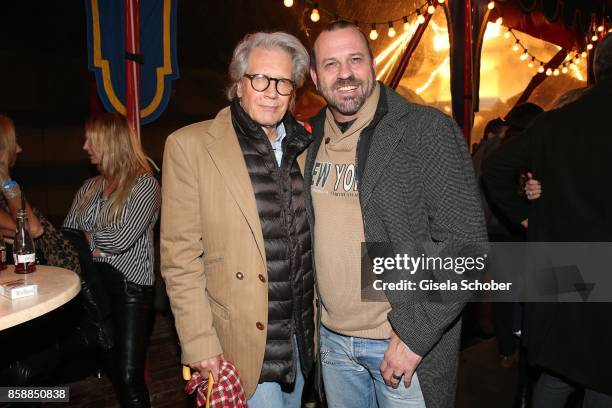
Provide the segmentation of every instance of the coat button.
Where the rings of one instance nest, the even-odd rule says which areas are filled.
[[[261,282],[265,283],[266,281],[265,277],[261,274],[259,274],[258,277]]]
[[[264,330],[264,326],[263,323],[259,322],[258,323],[257,321],[256,326],[259,330]]]
[[[245,277],[244,276],[242,272],[237,272],[236,274],[236,278],[240,280],[241,280]]]

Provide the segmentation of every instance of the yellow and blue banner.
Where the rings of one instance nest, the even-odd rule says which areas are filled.
[[[126,59],[137,61],[140,66],[140,85],[139,100],[140,122],[144,124],[152,122],[159,117],[166,107],[170,97],[172,80],[179,78],[178,63],[176,53],[176,36],[177,0],[139,0],[138,29],[140,46],[138,55],[126,53],[126,2],[122,0],[84,0],[86,4],[88,45],[88,68],[95,73],[99,97],[107,111],[115,111],[126,115],[126,106],[130,97],[126,92]]]

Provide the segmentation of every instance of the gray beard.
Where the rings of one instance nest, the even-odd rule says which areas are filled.
[[[365,102],[367,95],[363,94],[356,100],[342,101],[335,101],[331,99],[328,100],[328,104],[333,108],[339,112],[344,115],[352,115],[358,112]]]
[[[356,100],[342,101],[344,100],[336,100],[321,87],[320,84],[317,84],[323,97],[326,101],[330,107],[344,115],[348,116],[356,114],[359,110],[364,104],[366,100],[372,93],[375,87],[375,81],[367,92],[363,94]]]

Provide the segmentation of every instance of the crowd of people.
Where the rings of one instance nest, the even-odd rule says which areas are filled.
[[[212,119],[176,130],[165,142],[161,189],[126,118],[109,112],[86,123],[84,150],[100,174],[83,183],[59,232],[26,200],[31,235],[38,240],[54,239],[54,245],[39,244],[45,262],[80,272],[84,290],[77,328],[57,341],[58,347],[81,344],[97,346],[122,408],[151,406],[143,374],[151,325],[154,276],[154,229],[161,206],[161,267],[182,351],[181,361],[204,378],[228,382],[228,369],[236,375],[244,392],[235,396],[234,406],[300,408],[305,381],[314,371],[317,388],[329,407],[454,407],[463,309],[468,299],[458,296],[444,302],[424,301],[412,293],[385,291],[386,301],[367,302],[362,299],[362,243],[390,243],[394,254],[412,246],[433,256],[458,257],[470,247],[485,251],[487,241],[612,241],[609,208],[612,198],[601,180],[611,172],[612,144],[606,137],[612,75],[611,38],[599,45],[595,62],[596,85],[549,113],[532,104],[519,105],[504,119],[490,122],[472,163],[463,134],[451,118],[433,108],[411,103],[375,78],[375,63],[368,40],[355,24],[336,20],[322,30],[309,53],[296,37],[282,32],[249,34],[235,47],[229,69],[228,105]],[[562,407],[572,391],[584,388],[584,408],[612,407],[609,343],[612,337],[607,304],[526,304],[523,311],[513,304],[498,304],[494,312],[501,357],[510,360],[518,352],[513,333],[521,328],[530,363],[541,371],[533,395],[533,407]],[[312,135],[291,115],[296,93],[309,75],[327,105],[310,122]],[[0,116],[0,183],[5,186],[19,150],[11,120]],[[0,196],[0,229],[10,238],[21,198]],[[523,176],[526,194],[517,193]],[[57,258],[49,248],[63,248]],[[516,310],[525,316],[521,327]]]

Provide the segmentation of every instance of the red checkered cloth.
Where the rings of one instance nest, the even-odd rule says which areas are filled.
[[[226,360],[221,361],[218,381],[212,384],[212,389],[210,395],[210,401],[208,407],[213,408],[247,408],[247,404],[244,391],[242,386],[236,369],[232,363]],[[189,394],[196,392],[196,398],[198,407],[206,406],[209,382],[197,371],[193,371],[191,379],[185,387],[185,392]]]

